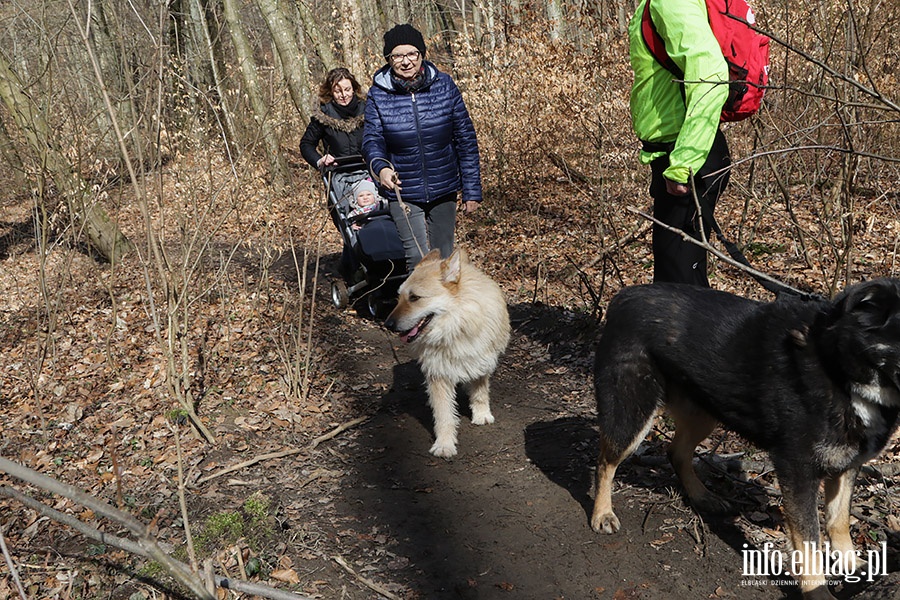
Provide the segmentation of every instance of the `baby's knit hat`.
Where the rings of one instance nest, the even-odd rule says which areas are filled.
[[[358,196],[364,191],[370,191],[378,200],[378,193],[376,185],[370,179],[363,179],[356,183],[353,188],[353,195],[354,205],[358,205]]]
[[[386,58],[390,55],[394,48],[400,45],[413,45],[424,57],[426,50],[425,42],[421,33],[409,24],[399,24],[394,27],[384,34],[384,57]]]

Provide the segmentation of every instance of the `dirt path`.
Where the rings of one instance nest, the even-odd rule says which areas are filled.
[[[363,323],[352,336],[370,349],[363,369],[356,361],[340,367],[349,372],[360,369],[368,389],[385,390],[380,395],[359,394],[360,409],[373,414],[341,451],[347,475],[342,482],[342,496],[333,507],[338,520],[349,525],[343,539],[352,541],[357,566],[367,565],[373,579],[392,582],[398,596],[406,598],[627,599],[735,598],[766,599],[798,596],[794,587],[768,578],[742,576],[742,551],[749,538],[774,540],[775,502],[758,489],[748,504],[760,503],[752,524],[746,517],[701,521],[674,492],[678,485],[667,465],[656,468],[629,463],[621,469],[615,499],[624,530],[615,536],[596,535],[589,527],[591,472],[597,445],[592,419],[590,367],[591,320],[544,307],[518,306],[511,310],[515,334],[492,385],[494,425],[473,426],[464,408],[459,439],[460,455],[449,461],[430,456],[431,420],[421,374],[398,340],[372,323]],[[895,597],[886,580],[857,598]],[[661,454],[663,447],[651,444],[648,454]]]

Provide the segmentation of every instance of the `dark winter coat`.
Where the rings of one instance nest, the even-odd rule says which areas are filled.
[[[386,66],[375,73],[367,100],[363,141],[363,154],[375,175],[387,166],[393,166],[401,182],[401,196],[404,201],[430,202],[462,190],[462,201],[482,201],[479,151],[475,130],[459,89],[450,76],[441,72],[427,60],[424,64],[425,83],[413,93],[396,86],[390,75],[390,67]],[[394,200],[395,194],[385,190],[386,195]]]
[[[344,119],[335,110],[333,102],[329,102],[314,109],[308,126],[300,142],[301,155],[311,166],[316,167],[318,161],[324,154],[319,152],[318,145],[321,140],[325,153],[338,157],[361,154],[365,101],[360,101],[355,116]]]

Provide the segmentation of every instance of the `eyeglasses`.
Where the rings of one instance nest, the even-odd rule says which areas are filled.
[[[414,62],[419,59],[421,53],[418,51],[414,51],[403,54],[393,54],[389,55],[390,61],[394,64],[398,64],[402,63],[404,59]]]

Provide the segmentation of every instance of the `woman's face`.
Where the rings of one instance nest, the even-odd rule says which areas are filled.
[[[335,83],[332,89],[332,95],[334,100],[338,105],[347,106],[351,101],[354,95],[353,85],[349,79],[342,79]]]
[[[414,79],[421,69],[423,59],[422,55],[415,46],[405,44],[396,46],[388,57],[389,62],[395,74],[403,79],[410,80]]]

